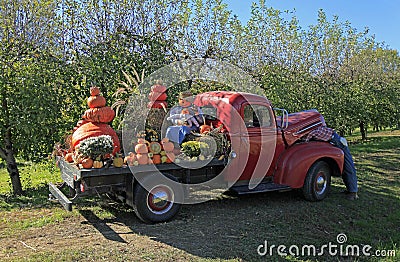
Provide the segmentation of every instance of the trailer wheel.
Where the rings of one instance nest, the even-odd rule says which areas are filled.
[[[179,186],[175,186],[170,183],[166,183],[160,182],[158,178],[154,175],[148,175],[141,182],[142,184],[137,183],[134,192],[134,196],[135,212],[139,219],[146,223],[155,223],[168,221],[174,218],[182,206],[175,201],[183,198],[183,190]],[[176,181],[174,177],[166,176],[169,178]],[[149,192],[145,189],[149,189]]]
[[[330,190],[331,176],[331,168],[326,162],[322,161],[318,161],[313,164],[309,170],[305,179],[303,187],[303,194],[306,200],[313,201],[320,201],[324,199],[328,194]]]

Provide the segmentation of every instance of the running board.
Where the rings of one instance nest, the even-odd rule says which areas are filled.
[[[59,203],[68,211],[72,211],[72,203],[57,186],[51,183],[49,183],[49,190],[51,194],[54,198],[58,200]]]
[[[239,195],[249,194],[266,192],[275,191],[285,190],[289,190],[292,188],[291,187],[283,185],[272,183],[262,183],[253,188],[254,189],[249,189],[249,185],[234,186],[229,189]]]

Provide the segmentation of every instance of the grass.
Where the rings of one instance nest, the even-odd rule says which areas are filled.
[[[153,225],[142,224],[134,215],[132,210],[100,198],[91,198],[80,202],[71,213],[65,211],[57,204],[47,202],[47,182],[60,180],[58,171],[49,169],[47,165],[24,165],[21,169],[21,174],[27,194],[23,197],[14,197],[9,194],[9,187],[4,169],[0,169],[0,237],[2,244],[0,251],[0,260],[21,261],[160,261],[218,261],[222,260],[245,261],[400,261],[400,155],[400,131],[370,134],[368,141],[361,141],[358,136],[349,137],[351,148],[356,164],[359,179],[360,197],[359,201],[345,201],[341,192],[345,188],[340,178],[333,178],[332,191],[328,198],[321,202],[313,203],[305,201],[296,191],[252,195],[240,197],[224,196],[212,201],[200,204],[184,206],[176,219],[168,223]],[[378,250],[395,251],[397,256],[382,258],[377,257],[315,256],[278,256],[276,248],[273,257],[257,255],[257,248],[262,244],[291,246],[314,245],[318,247],[329,243],[338,244],[336,238],[339,233],[345,233],[347,237],[345,244],[362,246],[371,245],[373,251]],[[22,242],[31,247],[24,246]]]

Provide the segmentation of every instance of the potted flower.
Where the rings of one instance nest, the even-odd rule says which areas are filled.
[[[83,156],[85,158],[90,158],[94,160],[103,159],[104,159],[106,155],[110,155],[113,152],[114,146],[111,136],[107,135],[100,135],[102,136],[92,137],[88,138],[80,142],[79,146],[77,150],[79,154]]]

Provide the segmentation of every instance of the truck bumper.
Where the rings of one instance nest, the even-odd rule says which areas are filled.
[[[50,198],[54,198],[55,199],[68,211],[72,211],[72,203],[57,186],[52,183],[49,183],[49,190],[51,194]]]

